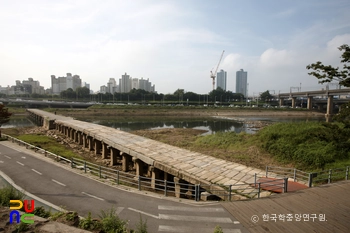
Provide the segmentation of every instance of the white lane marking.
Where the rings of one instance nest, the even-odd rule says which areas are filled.
[[[118,215],[123,211],[124,207],[117,207],[115,213],[116,211],[117,216]]]
[[[159,219],[159,217],[155,215],[153,215],[149,213],[144,212],[136,209],[131,208],[127,208],[132,211],[133,211],[146,215],[154,218]]]
[[[23,156],[20,158],[27,159],[25,158],[27,157]]]
[[[175,226],[159,225],[158,230],[160,232],[193,232],[194,230],[194,228],[193,227]],[[196,228],[195,230],[196,232],[207,233],[211,233],[213,232],[213,228]],[[228,233],[241,233],[241,230],[239,229],[228,229],[224,228],[223,231],[223,232]]]
[[[197,216],[193,216],[175,215],[171,215],[159,214],[159,219],[169,220],[184,221],[210,222],[223,223],[232,223],[232,221],[230,218],[224,217],[211,217]]]
[[[240,222],[239,221],[235,221],[232,223],[236,224],[240,224]]]
[[[66,186],[66,185],[56,180],[52,179],[52,181],[62,186]]]
[[[82,194],[86,195],[99,200],[104,201],[104,199],[93,195],[89,194],[85,192],[82,192]]]
[[[12,158],[6,155],[3,156],[9,159],[10,159]]]
[[[4,163],[4,161],[0,161],[0,163]]]
[[[40,175],[41,175],[43,174],[38,171],[34,169],[31,169],[32,171]]]
[[[165,210],[178,211],[195,212],[225,212],[223,208],[206,208],[194,207],[196,208],[190,207],[172,206],[165,206],[159,205],[158,208],[160,210]]]
[[[22,166],[24,166],[24,164],[18,161],[15,161]]]

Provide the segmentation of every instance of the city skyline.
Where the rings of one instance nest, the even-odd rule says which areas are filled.
[[[339,66],[341,52],[336,48],[343,44],[350,44],[350,2],[346,0],[319,0],[284,2],[273,0],[259,2],[222,0],[218,1],[143,1],[124,2],[108,1],[101,2],[93,0],[74,2],[68,1],[52,2],[37,0],[29,1],[3,1],[0,13],[0,25],[2,29],[0,60],[0,83],[2,87],[12,85],[17,80],[24,80],[30,77],[39,81],[42,86],[50,87],[50,74],[64,74],[68,71],[76,73],[96,91],[111,77],[115,78],[127,71],[137,77],[149,77],[157,86],[157,91],[161,93],[172,93],[179,88],[198,93],[207,93],[212,90],[211,70],[216,67],[221,51],[226,50],[219,68],[227,71],[227,90],[235,90],[235,72],[242,68],[249,71],[249,92],[259,92],[269,90],[288,92],[290,87],[302,85],[302,90],[311,90],[323,88],[314,77],[307,75],[306,65],[319,61],[327,65]],[[213,11],[220,11],[223,17],[209,17]],[[247,17],[247,12],[255,17]]]

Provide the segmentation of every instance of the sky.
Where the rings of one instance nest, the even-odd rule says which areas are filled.
[[[223,49],[225,52],[219,68],[227,71],[227,90],[235,91],[235,83],[236,71],[243,69],[248,72],[248,91],[249,97],[268,90],[272,93],[295,91],[298,86],[303,91],[325,88],[313,76],[309,76],[306,66],[317,61],[336,66],[341,66],[340,61],[341,52],[337,48],[343,44],[350,44],[350,0],[263,0],[219,0],[215,1],[203,0],[175,0],[169,1],[135,0],[131,1],[107,0],[46,0],[0,0],[0,85],[3,87],[15,85],[15,80],[26,81],[29,77],[39,81],[46,89],[51,87],[51,75],[58,77],[71,73],[80,76],[83,82],[89,83],[92,90],[96,91],[111,78],[119,79],[125,72],[133,78],[148,78],[154,84],[158,93],[172,93],[179,88],[201,94],[205,94],[212,90],[211,70],[216,70]]]

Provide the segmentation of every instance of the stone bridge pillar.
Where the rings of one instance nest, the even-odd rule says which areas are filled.
[[[87,148],[87,138],[86,134],[82,133],[82,142],[83,148]]]
[[[123,152],[120,153],[120,154],[122,157],[122,170],[125,172],[129,171],[129,165],[131,161],[131,156]]]
[[[89,149],[90,151],[94,150],[93,143],[93,139],[90,135],[88,138]]]
[[[95,139],[94,142],[95,140],[95,155],[101,154],[101,151],[102,145],[101,141]]]
[[[160,171],[156,168],[152,166],[150,166],[151,178],[151,188],[155,189],[156,187],[156,180],[159,179],[160,173]]]
[[[292,108],[295,108],[296,106],[296,97],[292,97]]]
[[[139,159],[135,159],[134,162],[135,162],[136,176],[142,176],[144,173],[144,163],[143,161]]]
[[[80,133],[79,132],[75,130],[74,133],[75,131],[74,136],[74,142],[78,143],[79,142],[79,138],[78,138]]]
[[[107,144],[103,142],[102,143],[102,159],[107,159],[109,153],[107,152],[109,152],[108,148],[108,144]]]
[[[312,103],[313,97],[312,96],[308,96],[307,103],[307,108],[308,110],[312,110]]]
[[[180,198],[184,197],[183,193],[183,189],[182,185],[183,187],[182,183],[184,183],[183,180],[179,179],[181,178],[175,177],[174,177],[175,193],[175,197]]]
[[[111,147],[110,149],[111,159],[111,164],[112,166],[117,164],[117,160],[120,155],[121,155],[120,151],[115,148]]]
[[[81,131],[78,135],[78,143],[79,145],[83,145],[83,134]]]

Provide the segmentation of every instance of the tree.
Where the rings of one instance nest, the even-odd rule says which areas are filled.
[[[6,107],[2,104],[0,104],[0,139],[1,137],[1,128],[2,124],[6,123],[10,120],[10,116],[13,114],[8,112],[8,108],[4,108]]]
[[[334,80],[338,81],[341,86],[350,87],[350,49],[349,45],[345,44],[337,48],[341,51],[344,51],[340,58],[342,58],[341,63],[344,63],[342,70],[339,70],[339,66],[335,68],[329,65],[327,66],[324,65],[319,61],[306,67],[308,69],[312,69],[315,70],[307,74],[314,76],[320,80],[320,83],[330,82]],[[334,120],[345,123],[350,128],[350,103],[342,105],[340,113],[334,117]]]
[[[318,82],[321,83],[330,82],[334,80],[339,82],[339,84],[346,87],[350,87],[350,49],[349,45],[345,44],[343,45],[342,45],[338,48],[340,51],[344,51],[341,57],[342,58],[341,63],[344,63],[343,68],[342,70],[339,70],[339,67],[333,67],[330,65],[327,66],[322,64],[323,63],[319,61],[310,65],[306,66],[306,67],[309,71],[310,69],[315,70],[307,74],[314,76],[321,81]]]
[[[266,102],[274,98],[269,92],[268,90],[260,94],[261,101],[262,100]]]

